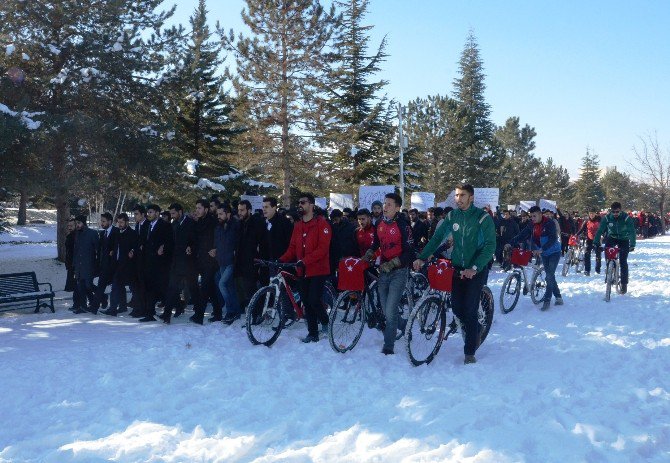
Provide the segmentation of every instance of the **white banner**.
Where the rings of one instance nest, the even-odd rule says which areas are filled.
[[[395,187],[392,185],[383,185],[381,186],[360,186],[359,191],[359,209],[365,208],[371,210],[373,201],[379,201],[383,204],[386,194],[395,192]]]
[[[540,199],[539,202],[539,206],[541,210],[547,209],[553,212],[557,212],[557,206],[556,201],[549,200],[545,199]]]
[[[324,210],[328,209],[327,208],[327,201],[328,199],[324,197],[319,197],[315,198],[315,205]]]
[[[474,203],[475,207],[482,208],[489,205],[493,212],[499,204],[499,188],[474,188]],[[457,205],[455,201],[455,190],[452,190],[445,202],[446,206],[457,208]]]
[[[517,210],[517,206],[513,205],[508,205],[507,208],[508,211],[515,211]]]
[[[241,195],[239,200],[248,200],[251,204],[252,208],[252,212],[255,212],[257,210],[262,210],[263,196],[249,195]]]
[[[353,209],[354,207],[353,195],[349,194],[330,193],[330,210],[337,209],[342,210],[345,208],[349,208]]]
[[[423,212],[427,211],[429,207],[434,207],[435,201],[435,194],[428,192],[413,192],[411,195],[411,208],[415,208],[419,211]]]
[[[455,190],[452,190],[449,194],[444,202],[439,204],[444,204],[440,207],[446,208],[447,207],[452,207],[453,209],[457,208],[457,205],[455,201]]]
[[[520,203],[518,207],[518,211],[526,211],[526,212],[532,207],[536,205],[536,201],[520,201]]]

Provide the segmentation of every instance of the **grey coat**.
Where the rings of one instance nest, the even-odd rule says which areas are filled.
[[[97,271],[97,253],[99,249],[99,236],[97,232],[85,226],[82,230],[76,232],[73,255],[73,264],[76,277],[82,279],[93,279]]]

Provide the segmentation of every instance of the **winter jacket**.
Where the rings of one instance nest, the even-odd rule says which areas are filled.
[[[297,221],[294,225],[290,243],[287,250],[279,259],[282,262],[291,262],[302,261],[304,264],[304,275],[307,277],[330,275],[330,244],[332,233],[330,224],[321,216],[316,216],[306,222],[302,220]],[[298,267],[298,274],[302,276],[303,270]]]
[[[606,233],[609,238],[620,240],[629,240],[630,247],[634,247],[636,243],[636,234],[634,222],[635,221],[622,211],[616,219],[612,213],[610,213],[604,216],[594,237],[594,242],[599,243],[603,234]]]
[[[120,283],[128,284],[135,279],[137,269],[134,261],[138,259],[136,255],[131,259],[129,256],[130,251],[136,248],[139,237],[135,230],[126,227],[125,231],[119,230],[112,258],[115,260],[115,275]]]
[[[207,214],[203,217],[198,219],[195,223],[195,229],[197,246],[196,253],[196,263],[198,272],[203,273],[209,270],[218,268],[218,263],[216,259],[208,254],[213,249],[215,249],[215,239],[214,241],[215,230],[218,223],[216,218],[212,214]]]
[[[556,233],[556,220],[543,217],[541,222],[537,224],[532,221],[516,236],[511,240],[510,244],[515,245],[521,242],[524,242],[530,239],[531,245],[531,249],[536,250],[541,250],[544,257],[549,256],[561,252],[561,243]]]
[[[431,256],[442,242],[451,234],[453,235],[453,248],[451,256],[453,265],[463,269],[475,268],[478,273],[484,270],[492,259],[496,248],[496,235],[494,222],[490,214],[484,210],[471,205],[465,212],[459,208],[450,211],[418,258],[424,260]]]
[[[231,217],[224,225],[218,224],[215,231],[216,257],[219,267],[223,269],[228,266],[234,264],[236,245],[239,239],[239,233],[240,225],[239,220],[235,217]]]
[[[111,280],[114,273],[115,259],[110,254],[114,248],[115,249],[119,231],[116,227],[110,225],[109,232],[105,229],[99,231],[99,240],[98,263],[99,275],[109,280]]]
[[[502,244],[506,244],[509,243],[513,237],[519,233],[519,226],[513,218],[507,219],[500,219],[499,224],[500,235]]]
[[[262,235],[262,239],[260,245],[260,257],[267,260],[276,260],[286,252],[291,238],[293,226],[289,220],[283,214],[277,213],[269,220],[265,220]]]
[[[358,247],[356,239],[356,227],[347,219],[342,219],[339,223],[331,225],[333,234],[331,239],[330,248],[331,273],[336,270],[340,260],[345,257],[355,256],[358,252]]]
[[[256,215],[252,215],[245,220],[240,220],[240,226],[236,251],[235,268],[235,276],[251,279],[256,279],[258,275],[258,269],[254,263],[254,259],[259,258],[259,250],[263,237],[265,223],[263,219]]]
[[[143,270],[145,275],[157,278],[168,273],[170,268],[174,243],[171,226],[161,219],[157,219],[153,225],[153,230],[150,222],[143,248],[144,265]],[[163,251],[161,255],[157,254],[162,245]]]
[[[188,216],[183,216],[181,220],[172,222],[171,226],[174,240],[174,248],[171,273],[183,276],[195,273],[195,263],[197,247],[196,222]],[[186,253],[188,248],[190,248],[190,254]]]
[[[600,225],[601,221],[601,217],[597,214],[592,221],[590,218],[584,222],[576,234],[579,236],[586,232],[586,236],[588,240],[593,240],[597,231],[597,230]]]
[[[358,247],[358,252],[357,256],[360,257],[364,255],[368,249],[372,247],[374,243],[376,231],[374,225],[370,225],[365,229],[358,227],[356,230],[356,239]]]
[[[97,232],[85,226],[83,229],[76,231],[73,252],[73,265],[76,277],[83,279],[93,279],[97,272],[97,253],[99,249],[99,236]]]
[[[400,268],[409,267],[412,263],[415,257],[415,251],[411,225],[401,214],[397,214],[395,218],[391,221],[385,219],[377,224],[375,236],[375,241],[371,249],[380,252],[381,263],[389,262],[398,256],[400,262]]]

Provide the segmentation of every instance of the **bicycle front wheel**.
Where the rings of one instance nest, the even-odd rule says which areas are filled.
[[[611,297],[611,292],[612,286],[614,279],[614,266],[613,262],[608,262],[606,270],[606,284],[605,301],[609,302]]]
[[[439,296],[435,295],[429,295],[413,310],[409,317],[406,333],[406,348],[411,364],[417,366],[430,363],[438,352],[442,343],[446,326],[446,310],[442,306],[442,302]]]
[[[571,249],[569,249],[564,258],[563,266],[562,271],[562,276],[566,277],[569,272],[570,267],[572,264],[574,256],[574,251]]]
[[[507,276],[503,283],[499,299],[500,307],[503,314],[510,313],[515,307],[520,297],[521,283],[521,275],[515,271]]]
[[[484,342],[489,333],[492,324],[494,313],[494,300],[492,292],[488,286],[484,286],[480,294],[480,302],[478,312],[478,317],[480,325],[480,346]]]
[[[363,302],[363,295],[355,291],[343,291],[336,299],[330,312],[328,332],[329,332],[329,341],[333,350],[340,353],[344,353],[354,348],[361,337],[366,320],[365,309]]]
[[[546,281],[546,275],[543,267],[539,271],[535,271],[530,284],[530,293],[531,299],[534,304],[539,304],[543,301],[547,286]]]
[[[283,313],[280,300],[281,296],[278,297],[275,286],[267,286],[258,290],[254,295],[248,305],[246,320],[246,328],[248,337],[252,344],[256,345],[261,344],[269,347],[277,340],[284,326]]]

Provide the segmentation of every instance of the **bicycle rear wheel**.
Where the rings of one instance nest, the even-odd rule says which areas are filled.
[[[607,263],[606,276],[606,286],[605,301],[609,302],[611,297],[611,290],[615,275],[614,274],[614,263],[611,261]]]
[[[275,286],[267,286],[258,290],[251,299],[248,306],[246,320],[246,328],[248,337],[252,344],[256,345],[261,344],[269,347],[277,340],[284,326],[283,313],[281,306],[281,289],[278,298]]]
[[[406,331],[406,348],[410,361],[415,367],[425,363],[430,363],[438,352],[442,343],[446,326],[446,309],[442,307],[441,298],[437,295],[428,295],[410,314]]]
[[[480,346],[484,342],[489,333],[492,324],[494,313],[494,300],[492,292],[488,286],[483,286],[480,296],[480,300],[478,316],[480,325]]]
[[[584,248],[580,247],[578,254],[577,253],[576,269],[575,269],[577,273],[581,273],[583,271],[584,267]]]
[[[562,276],[566,276],[569,272],[570,267],[573,263],[574,253],[573,249],[569,249],[565,256],[564,255],[564,260],[562,270]]]
[[[543,267],[542,269],[534,273],[530,283],[530,293],[531,299],[534,304],[539,304],[543,301],[546,290],[546,277],[545,272]]]
[[[520,297],[521,285],[521,275],[515,271],[507,276],[503,283],[499,299],[501,311],[504,314],[510,313],[515,307]]]
[[[328,332],[330,345],[336,352],[343,353],[353,349],[361,337],[366,318],[362,294],[355,291],[343,291],[336,299],[330,312]]]

